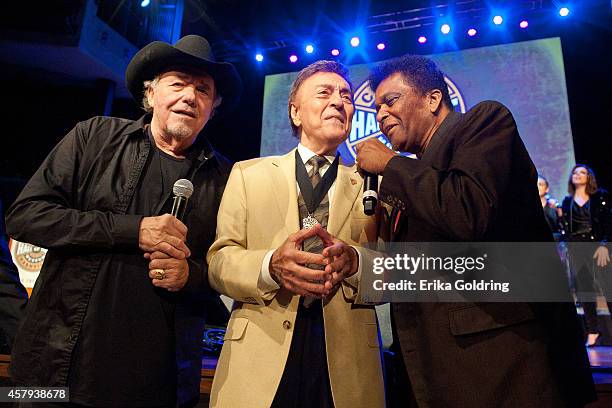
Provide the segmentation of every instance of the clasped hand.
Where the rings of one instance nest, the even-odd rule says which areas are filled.
[[[139,247],[145,252],[144,257],[149,260],[149,276],[154,286],[166,289],[170,291],[177,291],[185,287],[189,274],[189,267],[186,259],[192,254],[185,243],[187,232],[187,228],[182,222],[172,215],[166,214],[161,216],[145,217],[141,221],[139,233]]]
[[[357,251],[343,241],[330,234],[318,224],[312,228],[300,230],[290,235],[287,239],[279,248],[275,250],[271,258],[269,268],[272,277],[278,284],[293,293],[300,295],[305,295],[320,298],[331,295],[343,280],[357,272],[359,261]],[[310,253],[301,250],[302,243],[307,239],[316,236],[323,241],[325,248],[321,254]],[[314,269],[308,265],[320,265],[323,269]]]

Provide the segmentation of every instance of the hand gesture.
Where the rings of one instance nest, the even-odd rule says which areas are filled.
[[[149,275],[154,286],[166,289],[171,292],[176,292],[183,288],[187,281],[189,274],[189,267],[186,258],[179,259],[170,257],[164,252],[157,251],[152,253],[146,253],[145,258],[150,259],[149,266]]]
[[[327,272],[323,270],[309,268],[303,265],[310,264],[324,265],[323,255],[302,251],[301,247],[304,240],[319,234],[325,230],[318,224],[310,229],[303,229],[295,233],[291,234],[281,246],[275,250],[271,258],[269,268],[271,275],[277,283],[289,291],[298,295],[305,295],[320,298],[330,292],[326,289],[325,282],[331,278]]]
[[[373,174],[382,174],[389,161],[398,154],[387,147],[376,138],[371,138],[354,146],[357,153],[356,162],[359,168]]]
[[[191,254],[189,249],[185,243],[187,232],[187,228],[183,223],[173,216],[169,214],[151,217],[144,217],[141,222],[139,233],[139,246],[143,251],[151,253],[158,251],[166,254],[170,257],[178,259],[188,258]]]

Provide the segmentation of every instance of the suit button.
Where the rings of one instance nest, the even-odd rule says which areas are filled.
[[[291,322],[287,320],[286,319],[283,323],[283,327],[287,330],[289,330],[291,327]]]

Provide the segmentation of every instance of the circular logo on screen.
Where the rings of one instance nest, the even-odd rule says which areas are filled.
[[[27,272],[40,272],[47,250],[43,248],[34,245],[13,240],[11,249],[13,260],[18,269]]]
[[[373,137],[377,138],[388,147],[392,148],[391,144],[384,134],[380,130],[379,124],[376,120],[375,99],[375,95],[369,86],[368,82],[366,81],[359,86],[355,92],[354,99],[355,112],[353,117],[351,132],[345,143],[348,150],[354,159],[357,156],[353,146],[362,141]],[[457,85],[449,78],[446,75],[444,78],[448,88],[452,104],[455,110],[462,113],[466,113],[466,107],[464,99]]]

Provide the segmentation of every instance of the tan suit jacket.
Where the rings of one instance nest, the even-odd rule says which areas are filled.
[[[229,322],[211,393],[210,407],[251,408],[266,408],[271,405],[282,376],[290,347],[298,307],[299,297],[283,289],[265,294],[257,288],[263,259],[267,252],[280,246],[290,234],[299,230],[298,205],[295,170],[295,149],[286,155],[262,158],[236,163],[230,175],[218,214],[217,237],[208,254],[209,280],[213,288],[237,301]],[[376,316],[372,306],[358,304],[358,281],[352,279],[351,284],[345,281],[323,308],[328,366],[335,408],[370,408],[385,407],[384,390]],[[327,231],[352,245],[360,242],[375,241],[375,219],[364,215],[361,197],[362,179],[354,168],[339,164]]]

